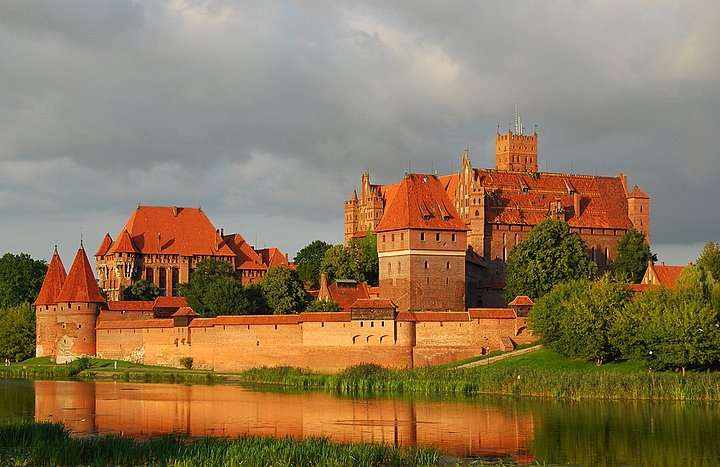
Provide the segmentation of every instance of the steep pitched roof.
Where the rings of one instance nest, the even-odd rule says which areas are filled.
[[[110,232],[106,232],[106,234],[103,239],[98,249],[95,253],[94,255],[95,257],[102,256],[106,255],[111,246],[113,242],[112,238],[109,233]]]
[[[263,263],[261,256],[253,249],[251,245],[247,243],[240,233],[237,233],[229,235],[223,236],[225,242],[231,250],[235,253],[234,264],[236,270],[263,270],[268,268]]]
[[[199,316],[197,312],[196,312],[191,308],[186,306],[179,308],[176,312],[171,315],[173,317],[190,316],[195,317]]]
[[[128,229],[124,229],[119,236],[112,245],[107,251],[108,254],[125,253],[137,253],[139,252],[132,240],[127,230]]]
[[[61,259],[56,249],[55,249],[40,291],[37,298],[33,304],[37,306],[42,305],[51,305],[57,303],[56,299],[59,294],[66,279],[67,274]]]
[[[277,248],[272,247],[266,248],[257,250],[257,254],[262,258],[262,262],[265,266],[269,267],[274,266],[289,266],[289,262],[287,257]]]
[[[134,245],[139,253],[148,254],[175,254],[183,256],[203,255],[208,256],[234,256],[233,252],[225,243],[213,225],[203,211],[199,208],[144,206],[139,206],[133,213],[125,227]]]
[[[626,194],[622,179],[618,177],[611,177],[547,173],[532,173],[497,171],[489,169],[474,169],[476,186],[485,188],[487,195],[487,221],[491,223],[536,225],[547,218],[550,204],[559,202],[566,216],[567,223],[572,227],[609,228],[628,229],[634,227],[628,216],[628,207]],[[575,192],[579,198],[579,212],[575,212]]]
[[[106,303],[100,292],[93,272],[82,244],[76,255],[66,279],[59,294],[55,300],[59,303],[75,302],[92,303]]]
[[[337,303],[343,311],[350,311],[351,306],[359,299],[369,299],[369,292],[367,284],[362,282],[358,283],[332,281],[327,287],[331,299]]]
[[[469,230],[456,211],[453,204],[439,180],[434,175],[408,174],[401,182],[394,196],[385,209],[382,219],[375,230],[379,232],[402,229],[464,230]]]
[[[508,305],[511,306],[533,306],[534,302],[528,296],[524,295],[520,295],[515,297]]]
[[[661,285],[667,287],[675,287],[677,280],[686,266],[666,266],[664,262],[658,265],[649,262],[648,267],[641,283],[655,285]]]
[[[636,185],[635,185],[632,191],[628,194],[628,198],[650,199],[650,196],[648,195]]]

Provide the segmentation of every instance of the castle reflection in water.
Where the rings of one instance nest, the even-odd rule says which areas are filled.
[[[235,386],[218,386],[156,384],[60,382],[56,381],[34,381],[36,421],[61,421],[78,434],[99,434],[112,433],[135,437],[143,437],[175,432],[197,437],[204,436],[236,437],[247,434],[297,438],[321,436],[340,443],[374,442],[403,446],[436,446],[449,455],[460,457],[509,457],[522,462],[530,461],[527,446],[534,430],[531,414],[480,403],[444,401],[416,401],[396,399],[380,399],[362,400],[336,397],[322,392],[304,392],[297,394],[255,391]]]

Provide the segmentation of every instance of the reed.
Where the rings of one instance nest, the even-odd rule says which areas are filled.
[[[53,423],[20,422],[0,426],[0,465],[89,465],[93,466],[118,465],[132,465],[215,466],[238,465],[260,466],[271,465],[326,465],[333,466],[356,465],[384,465],[395,466],[418,465],[437,465],[441,458],[438,450],[430,448],[400,448],[379,444],[333,444],[326,438],[311,438],[299,440],[252,436],[242,437],[236,439],[216,438],[203,438],[194,440],[178,435],[168,435],[141,440],[113,435],[80,438],[71,436],[70,432],[60,424]]]

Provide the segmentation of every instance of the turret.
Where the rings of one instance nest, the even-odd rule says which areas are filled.
[[[357,193],[355,190],[351,199],[345,201],[344,211],[345,215],[345,238],[344,242],[347,247],[350,240],[358,229],[358,200]]]
[[[40,291],[36,300],[33,304],[36,314],[36,357],[53,356],[56,337],[57,309],[57,298],[67,277],[67,274],[56,246]]]
[[[645,234],[646,240],[649,245],[650,239],[650,196],[644,193],[636,184],[633,189],[627,196],[628,208],[628,216],[636,230]]]
[[[506,134],[496,133],[496,169],[506,171],[529,172],[534,173],[538,172],[538,136],[536,131],[531,135],[523,135],[524,129],[519,116],[516,105],[515,114],[515,132],[509,130]]]
[[[59,294],[56,299],[57,309],[55,359],[56,363],[67,363],[81,356],[93,356],[96,352],[96,339],[95,330],[97,318],[101,308],[106,302],[101,294],[84,249],[81,244]]]

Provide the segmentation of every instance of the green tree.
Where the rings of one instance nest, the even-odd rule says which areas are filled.
[[[327,250],[332,246],[320,240],[315,240],[299,251],[293,260],[297,266],[298,276],[303,283],[311,289],[317,289],[319,285],[321,265]]]
[[[154,300],[161,295],[159,288],[153,283],[146,280],[138,280],[130,287],[123,290],[123,299],[131,301],[149,301]]]
[[[309,297],[302,284],[297,274],[297,272],[291,269],[278,266],[271,266],[267,271],[260,283],[260,287],[264,293],[268,305],[274,314],[286,314],[303,311],[307,305]]]
[[[11,253],[7,253],[0,258],[0,308],[7,308],[16,306],[24,302],[32,303],[36,299],[42,285],[48,267],[44,260],[34,260],[30,255],[23,253],[16,255]]]
[[[697,261],[697,266],[703,269],[712,275],[716,280],[720,280],[720,243],[707,242],[705,245],[700,256]]]
[[[24,303],[5,309],[0,310],[0,358],[8,358],[16,361],[22,361],[35,355],[35,314],[32,306],[28,303]]]
[[[349,248],[352,257],[356,263],[360,276],[360,281],[365,281],[372,286],[377,286],[379,279],[379,261],[377,249],[377,236],[369,230],[364,237],[357,238],[350,240]]]
[[[559,220],[547,219],[538,225],[530,232],[525,240],[512,248],[508,257],[507,266],[505,298],[509,301],[518,295],[527,295],[536,300],[550,291],[555,284],[578,279],[590,279],[595,273],[595,264],[585,252],[585,244],[578,233],[571,233],[568,224]]]
[[[360,282],[362,278],[357,262],[353,258],[350,250],[340,245],[335,245],[327,250],[321,264],[321,272],[326,274],[328,281],[333,281],[337,279],[352,279]]]
[[[657,259],[651,252],[650,247],[647,243],[645,234],[634,229],[629,229],[618,243],[617,257],[612,265],[613,274],[617,280],[624,280],[631,283],[639,283],[647,269],[648,261]]]
[[[259,284],[249,284],[244,287],[244,292],[246,303],[247,314],[271,314],[272,312],[267,302],[267,300],[263,291]]]
[[[340,305],[332,299],[324,300],[316,299],[310,302],[305,311],[312,312],[317,312],[342,311]]]
[[[207,288],[204,292],[204,311],[203,316],[234,315],[247,313],[248,304],[242,284],[232,277],[219,277],[207,285]]]
[[[528,317],[528,323],[534,334],[542,339],[543,344],[551,348],[555,348],[562,335],[561,324],[568,311],[565,305],[579,296],[589,287],[588,280],[576,280],[555,285],[551,291],[538,300],[532,309]]]
[[[227,279],[233,279],[234,275],[234,270],[233,265],[228,262],[214,258],[209,258],[198,262],[196,269],[191,273],[189,282],[185,284],[180,284],[180,294],[186,298],[188,305],[201,316],[215,316],[218,312],[211,307],[215,306],[219,306],[218,297],[222,293],[214,289],[213,285]],[[231,303],[226,306],[222,304],[221,309],[228,309],[233,308],[236,304]],[[207,297],[212,292],[213,296]],[[209,298],[212,303],[207,303]],[[222,288],[219,284],[217,287]]]

